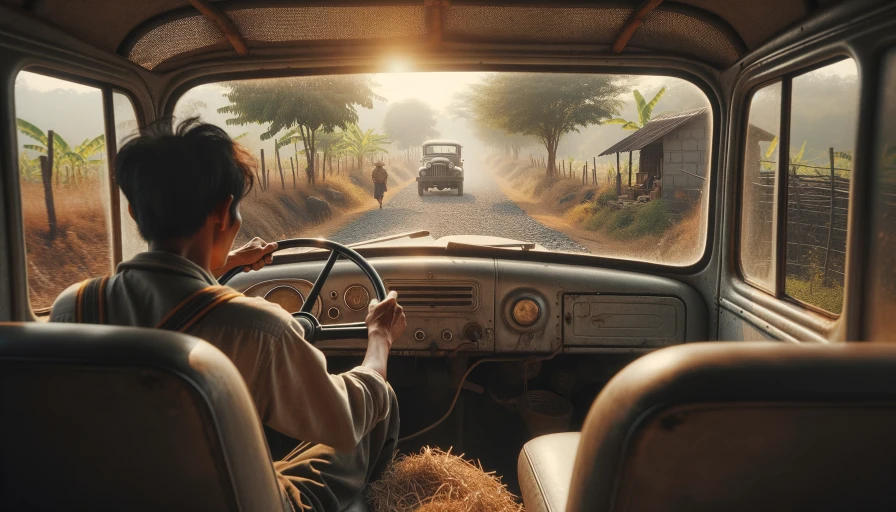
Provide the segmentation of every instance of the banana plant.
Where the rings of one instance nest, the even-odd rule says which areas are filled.
[[[620,124],[624,130],[638,130],[642,128],[651,120],[652,112],[656,105],[666,92],[666,87],[663,87],[648,103],[638,90],[633,90],[638,117],[638,121],[631,121],[621,118],[615,118],[605,122],[607,124]]]
[[[359,169],[363,167],[363,161],[366,156],[373,155],[379,153],[388,153],[388,149],[383,146],[391,143],[386,135],[375,133],[373,129],[362,131],[357,125],[353,124],[347,127],[341,134],[340,142],[336,146],[338,150],[343,152],[357,159]]]

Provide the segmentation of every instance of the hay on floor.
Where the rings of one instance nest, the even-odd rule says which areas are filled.
[[[494,473],[487,473],[478,465],[436,448],[425,447],[417,454],[401,456],[392,462],[379,480],[369,486],[369,500],[374,512],[523,512],[523,508]]]

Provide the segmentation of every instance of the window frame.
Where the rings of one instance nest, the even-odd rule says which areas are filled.
[[[781,301],[789,303],[835,321],[843,316],[845,308],[836,313],[786,294],[787,209],[789,186],[789,174],[790,156],[789,152],[790,142],[793,79],[845,60],[850,59],[856,64],[858,85],[857,107],[861,104],[863,87],[860,58],[842,49],[805,64],[800,64],[750,85],[740,112],[742,121],[739,126],[737,171],[735,175],[737,184],[736,199],[735,256],[737,276],[752,288]],[[775,201],[773,215],[772,238],[774,245],[774,258],[772,262],[772,279],[774,290],[752,280],[744,270],[741,248],[744,242],[742,228],[744,210],[744,158],[747,150],[746,145],[750,111],[755,93],[776,83],[781,83],[781,110],[779,120],[779,149],[779,155],[775,173]],[[859,147],[861,116],[857,108],[856,127],[856,153]],[[852,206],[853,180],[851,175],[850,184],[850,207]],[[850,237],[848,233],[846,252],[850,253]],[[843,301],[846,301],[847,291],[844,285]],[[857,172],[854,160],[852,172]],[[849,222],[848,229],[854,228]],[[849,272],[845,267],[844,274]]]
[[[103,208],[109,222],[108,231],[109,273],[111,274],[122,260],[122,246],[120,189],[115,178],[114,161],[118,151],[113,98],[115,93],[121,94],[129,100],[134,111],[138,126],[143,126],[143,114],[133,93],[127,89],[102,80],[93,79],[83,75],[36,63],[24,63],[12,71],[13,83],[20,73],[27,72],[97,89],[101,96],[103,131],[105,138],[105,156],[107,161],[108,199],[108,210],[105,203]],[[24,297],[27,309],[36,318],[47,318],[53,306],[36,307],[31,303],[30,294],[25,292]],[[25,269],[24,282],[29,289],[27,270],[28,250],[23,238],[22,247],[25,259]],[[13,119],[18,117],[15,108],[16,97],[15,86],[10,87]],[[23,218],[20,213],[19,221],[24,234]],[[21,199],[21,191],[17,186],[14,192]],[[17,130],[13,137],[20,137]]]

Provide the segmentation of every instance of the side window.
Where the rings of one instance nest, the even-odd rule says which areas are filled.
[[[785,295],[811,307],[837,315],[842,310],[845,269],[849,193],[858,117],[858,89],[857,70],[853,60],[847,59],[811,71],[783,77],[781,81],[757,90],[751,100],[744,149],[740,250],[741,271],[748,282],[778,296]],[[780,250],[778,244],[786,244],[786,250]],[[781,204],[782,191],[785,202]]]
[[[850,181],[858,118],[858,102],[857,71],[854,61],[849,59],[792,78],[790,148],[787,170],[786,268],[785,295],[838,315],[842,310]]]
[[[90,277],[108,274],[112,269],[111,240],[108,217],[109,189],[102,97],[100,89],[24,71],[18,74],[15,84],[15,101],[18,135],[18,155],[29,291],[32,308],[39,313],[51,306],[56,296],[71,284]]]
[[[138,134],[138,122],[134,106],[128,96],[115,91],[112,96],[116,137],[116,147],[120,149],[129,139]],[[126,261],[138,253],[147,250],[147,244],[141,237],[135,222],[128,212],[128,202],[123,193],[119,192],[119,201],[121,225],[122,258]]]
[[[742,273],[748,281],[769,291],[774,291],[773,265],[775,258],[775,247],[773,241],[775,218],[774,204],[778,153],[778,138],[780,134],[780,122],[782,86],[780,82],[758,89],[751,100],[747,126],[743,170],[743,188],[741,222],[741,239],[740,252]]]
[[[875,341],[896,341],[896,248],[896,51],[890,51],[884,61],[884,69],[882,75],[881,104],[879,111],[878,141],[876,155],[876,171],[873,175],[872,196],[872,209],[873,235],[870,240],[869,297],[867,304],[870,315],[868,338]]]

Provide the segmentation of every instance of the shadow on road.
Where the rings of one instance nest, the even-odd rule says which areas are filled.
[[[461,196],[457,196],[455,190],[445,190],[441,191],[435,190],[426,191],[423,196],[420,196],[421,201],[425,203],[443,204],[446,203],[455,204],[468,203],[472,203],[476,202],[476,195],[468,192]]]

